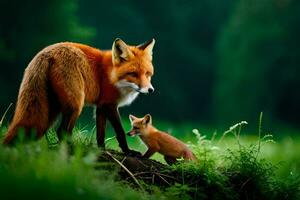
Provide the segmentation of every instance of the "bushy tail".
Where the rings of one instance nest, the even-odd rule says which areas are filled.
[[[38,54],[30,63],[26,69],[24,75],[20,88],[17,102],[14,116],[7,133],[3,141],[3,144],[11,144],[18,133],[19,128],[24,128],[25,134],[26,135],[30,134],[33,131],[35,131],[37,137],[41,137],[48,127],[49,104],[48,100],[47,89],[47,77],[48,71],[50,64],[50,59],[46,55],[42,54]]]

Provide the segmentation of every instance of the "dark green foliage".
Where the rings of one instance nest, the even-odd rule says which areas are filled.
[[[226,116],[226,120],[230,122],[240,119],[254,120],[259,112],[263,110],[268,119],[278,119],[289,122],[299,123],[299,106],[300,96],[297,88],[300,84],[298,75],[300,72],[299,64],[300,52],[297,44],[299,34],[300,6],[299,1],[295,0],[288,1],[266,0],[247,0],[243,1],[238,1],[227,24],[220,35],[218,44],[219,66],[218,64],[215,92],[215,111],[221,122],[224,122],[224,116]]]

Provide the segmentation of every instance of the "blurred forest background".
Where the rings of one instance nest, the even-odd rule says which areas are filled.
[[[266,124],[273,127],[284,124],[293,127],[299,128],[300,116],[300,38],[300,0],[191,0],[187,1],[179,0],[154,0],[150,1],[126,0],[105,1],[93,0],[49,0],[45,1],[31,0],[6,0],[0,2],[1,11],[0,24],[0,113],[4,112],[10,102],[16,103],[18,90],[25,67],[39,50],[50,44],[63,41],[71,41],[85,43],[101,49],[110,49],[113,41],[116,37],[120,37],[129,44],[138,44],[155,37],[154,59],[155,73],[153,84],[156,90],[154,94],[139,97],[130,107],[125,108],[121,111],[124,115],[130,112],[139,115],[150,113],[157,119],[166,120],[174,123],[185,122],[194,122],[216,126],[227,126],[242,120],[246,120],[256,127],[259,114],[263,110]],[[10,110],[9,118],[14,110]]]

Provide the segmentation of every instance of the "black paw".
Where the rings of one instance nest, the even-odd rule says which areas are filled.
[[[142,154],[140,152],[133,150],[129,150],[125,152],[126,156],[138,157],[142,157]]]

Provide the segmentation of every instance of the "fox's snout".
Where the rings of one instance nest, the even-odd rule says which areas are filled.
[[[132,130],[130,131],[125,135],[130,136],[135,136],[136,134],[136,132]]]
[[[130,88],[140,93],[149,94],[147,93],[152,93],[154,92],[154,88],[150,82],[150,85],[148,86],[142,87],[139,85],[135,83],[125,80],[120,80],[122,81],[117,82],[116,86],[119,88]]]
[[[152,87],[153,88],[149,88],[148,91],[149,93],[153,93],[154,92],[154,88]]]
[[[146,87],[139,89],[140,94],[141,93],[148,94],[149,93],[153,93],[154,92],[154,88],[150,83],[150,86],[148,87]]]

